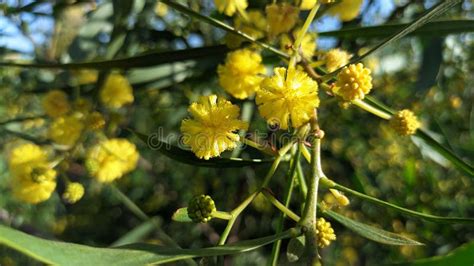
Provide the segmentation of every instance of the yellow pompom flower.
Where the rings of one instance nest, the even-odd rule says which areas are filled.
[[[193,118],[183,120],[181,126],[181,131],[183,135],[182,139],[184,144],[190,146],[192,150],[198,158],[203,158],[207,160],[210,158],[219,156],[224,151],[234,149],[237,145],[236,143],[240,138],[236,131],[248,128],[248,124],[238,119],[240,108],[229,101],[214,95],[200,97],[199,101],[191,104],[188,110],[191,114]]]
[[[361,8],[363,1],[364,0],[342,0],[341,2],[334,5],[328,10],[328,13],[334,16],[338,16],[342,21],[349,21],[357,17],[360,13]]]
[[[309,33],[309,32],[304,35],[304,36],[302,40],[300,49],[302,54],[304,58],[309,59],[313,57],[315,50],[317,46],[316,37],[318,36],[314,33]],[[290,38],[290,35],[288,34],[283,35],[280,41],[280,44],[281,50],[286,51],[291,50],[288,52],[292,52],[291,49],[291,45],[292,45],[299,34],[300,30],[294,30]]]
[[[214,0],[215,5],[218,11],[227,15],[228,16],[232,16],[235,12],[239,10],[244,11],[247,7],[248,5],[247,0]]]
[[[326,62],[326,67],[329,72],[332,72],[343,66],[347,64],[352,56],[351,54],[343,50],[336,48],[332,49],[325,53],[324,58],[325,64]]]
[[[68,203],[73,204],[77,202],[83,197],[85,189],[84,188],[82,184],[75,182],[74,182],[67,184],[65,192],[63,193],[62,198]]]
[[[14,196],[18,199],[25,202],[35,204],[48,200],[56,187],[56,171],[53,169],[48,161],[47,153],[41,147],[34,144],[24,144],[13,149],[10,155],[9,168],[12,175],[11,183]]]
[[[87,153],[86,164],[90,174],[100,182],[107,183],[111,182],[119,178],[135,169],[139,158],[139,154],[134,144],[125,139],[116,138],[114,139],[106,140],[101,142]]]
[[[244,99],[253,95],[263,79],[260,75],[265,74],[265,67],[261,64],[262,58],[258,53],[248,49],[242,49],[229,53],[227,56],[225,65],[218,65],[219,84],[229,93],[234,97],[240,99]]]
[[[134,101],[133,89],[127,79],[123,76],[119,74],[113,73],[108,76],[100,92],[100,100],[106,107],[111,108],[119,108]]]
[[[372,80],[371,73],[370,69],[364,67],[362,63],[352,64],[342,69],[337,76],[337,80],[333,89],[333,92],[337,95],[343,98],[344,101],[352,101],[358,99],[363,99],[365,95],[369,93],[372,88]]]
[[[318,218],[316,224],[316,231],[318,238],[318,245],[321,249],[322,248],[329,246],[331,242],[332,241],[336,240],[336,236],[332,227],[330,223],[328,222],[323,218]]]
[[[265,78],[261,84],[261,88],[257,91],[256,102],[258,106],[260,114],[266,119],[269,124],[274,125],[278,124],[281,129],[288,129],[291,120],[292,127],[297,128],[309,121],[313,114],[315,108],[319,107],[318,86],[317,82],[312,79],[302,70],[292,68],[288,71],[284,68],[274,68],[274,76]]]
[[[292,6],[286,3],[280,4],[273,4],[267,5],[265,10],[267,15],[268,32],[271,37],[274,37],[282,33],[288,32],[294,27],[298,20],[298,16],[299,12],[298,8]]]
[[[70,110],[70,105],[69,103],[67,94],[65,92],[58,90],[53,90],[49,92],[48,92],[45,97],[44,97],[42,102],[42,106],[44,110],[47,115],[54,118],[55,117],[61,116],[69,112]]]
[[[415,115],[414,113],[407,109],[406,109],[399,111],[395,114],[394,114],[390,120],[390,124],[393,129],[400,135],[402,136],[406,136],[415,134],[417,130],[421,127],[421,124],[418,119]]]
[[[309,10],[311,9],[316,5],[317,1],[318,0],[302,0],[300,3],[300,9],[303,10]]]
[[[55,143],[60,145],[71,146],[75,144],[81,135],[84,128],[84,124],[81,118],[74,114],[69,114],[71,115],[62,116],[55,119],[52,123],[49,129],[49,138],[55,142]]]

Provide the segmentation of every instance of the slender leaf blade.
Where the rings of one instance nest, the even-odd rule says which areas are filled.
[[[302,232],[294,228],[279,234],[217,247],[190,249],[168,248],[160,246],[148,244],[133,244],[116,248],[101,248],[57,241],[47,240],[32,236],[8,227],[0,225],[0,244],[7,246],[16,250],[41,262],[52,265],[90,265],[103,266],[112,265],[139,265],[160,264],[198,257],[230,255],[251,251],[279,240],[297,236]]]
[[[459,170],[468,176],[474,178],[474,167],[464,161],[451,151],[428,134],[427,131],[420,129],[422,130],[418,130],[414,137],[421,139],[423,143],[431,147],[435,151],[449,161]]]
[[[401,23],[397,24],[387,24],[378,26],[360,27],[351,27],[343,28],[339,30],[323,32],[318,33],[319,36],[337,37],[346,39],[365,38],[380,38],[389,36],[398,32],[409,25],[408,23]],[[408,35],[413,36],[438,36],[436,37],[447,35],[474,31],[474,20],[440,20],[430,22],[415,30]]]
[[[445,217],[428,214],[422,213],[412,210],[405,208],[399,206],[370,196],[338,184],[335,184],[334,188],[344,192],[349,193],[364,200],[366,200],[381,206],[387,207],[407,215],[418,218],[428,221],[440,223],[459,223],[474,224],[474,218],[454,217]]]
[[[207,57],[213,57],[224,56],[228,49],[225,45],[218,45],[216,46],[212,46],[172,51],[162,51],[150,52],[135,56],[124,58],[105,60],[100,60],[87,62],[71,63],[67,63],[63,64],[59,63],[31,63],[9,62],[0,62],[0,67],[18,67],[35,68],[58,69],[78,69],[87,68],[100,70],[119,69],[127,69],[149,67],[158,65]]]
[[[416,241],[408,238],[401,235],[390,232],[356,221],[335,212],[327,209],[324,213],[361,236],[373,241],[384,244],[391,245],[422,245],[422,243]]]

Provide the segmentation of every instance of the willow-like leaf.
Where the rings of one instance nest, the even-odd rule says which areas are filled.
[[[198,58],[222,56],[229,50],[225,45],[216,45],[218,46],[213,46],[172,51],[164,51],[150,52],[135,56],[124,58],[108,60],[100,60],[87,62],[73,63],[67,63],[63,64],[59,63],[31,63],[9,62],[0,62],[0,66],[9,67],[41,68],[48,69],[80,69],[87,68],[100,70],[119,69],[125,69],[149,67],[180,61],[184,61]]]
[[[351,27],[339,29],[339,30],[323,32],[318,33],[319,36],[337,37],[346,39],[365,38],[377,38],[386,37],[395,34],[410,25],[407,23],[403,23],[399,24],[387,24],[378,26],[362,27]],[[440,36],[474,31],[474,20],[441,20],[437,21],[433,21],[428,23],[409,34],[411,36]]]
[[[216,247],[192,249],[171,248],[148,244],[134,244],[113,248],[101,248],[57,241],[47,240],[32,236],[8,227],[0,225],[0,244],[16,250],[40,262],[50,265],[93,265],[97,266],[120,265],[147,265],[168,263],[198,257],[230,255],[251,251],[274,242],[278,240],[293,237],[300,235],[300,230],[293,228],[286,231],[280,234],[254,239]]]
[[[423,244],[414,240],[408,238],[404,236],[383,230],[360,222],[351,219],[335,212],[330,210],[323,211],[323,213],[337,221],[343,225],[361,236],[373,241],[384,244],[391,245],[423,245]]]

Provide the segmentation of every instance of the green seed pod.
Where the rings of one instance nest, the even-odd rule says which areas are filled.
[[[188,208],[188,214],[189,218],[193,220],[193,222],[200,223],[205,223],[209,221],[212,217],[211,215],[216,209],[215,204],[211,197],[207,195],[200,195],[195,197],[194,197],[189,201]]]

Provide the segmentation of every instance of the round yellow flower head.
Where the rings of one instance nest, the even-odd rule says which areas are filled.
[[[318,245],[321,249],[322,248],[329,246],[331,242],[332,241],[336,240],[336,236],[332,227],[330,223],[328,222],[323,218],[318,218],[316,224],[316,230],[318,238]]]
[[[282,33],[288,32],[294,27],[298,20],[298,16],[299,12],[298,8],[292,6],[286,3],[280,4],[271,4],[266,6],[267,22],[268,26],[268,32],[271,37],[274,37]]]
[[[421,127],[421,124],[417,118],[414,114],[414,113],[407,109],[404,109],[394,114],[390,120],[390,124],[393,129],[400,135],[405,136],[412,135],[416,133],[417,129]]]
[[[356,64],[352,64],[348,66],[343,68],[339,73],[334,87],[333,92],[343,98],[344,101],[352,101],[358,99],[363,99],[365,95],[369,93],[372,88],[372,80],[371,73],[370,69],[366,68],[360,63]]]
[[[127,79],[123,76],[119,74],[113,73],[108,76],[100,92],[100,100],[106,107],[111,108],[119,108],[134,101],[133,89]]]
[[[260,114],[266,119],[269,124],[274,125],[278,124],[281,129],[288,129],[290,121],[293,128],[297,128],[309,121],[313,114],[315,108],[319,107],[318,86],[317,82],[312,79],[302,70],[292,68],[288,71],[284,68],[274,68],[274,76],[265,78],[262,83],[260,88],[257,92],[256,102],[258,106]]]
[[[81,135],[84,128],[84,124],[80,117],[75,114],[69,114],[71,115],[62,116],[55,119],[52,123],[49,129],[49,138],[55,142],[55,143],[60,145],[71,146],[75,144]]]
[[[184,144],[188,145],[198,158],[203,158],[207,160],[210,158],[219,156],[224,151],[234,149],[239,141],[239,135],[234,132],[247,128],[248,124],[238,119],[240,110],[239,107],[226,100],[215,95],[200,97],[199,101],[191,104],[188,110],[191,114],[193,118],[183,120],[181,126],[181,131],[183,135],[182,139]]]
[[[40,147],[34,144],[24,144],[13,149],[10,155],[9,168],[12,175],[12,187],[14,196],[18,199],[25,202],[35,204],[48,200],[56,187],[56,171],[52,168],[47,160],[47,153]]]
[[[342,21],[349,21],[357,17],[360,13],[361,6],[363,2],[363,0],[342,0],[341,2],[334,5],[328,10],[328,13],[334,16],[338,16]]]
[[[248,5],[247,0],[214,0],[215,5],[218,11],[227,15],[227,16],[231,16],[238,10],[244,11],[247,7]]]
[[[316,39],[317,35],[314,33],[308,33],[310,32],[306,33],[302,40],[300,49],[302,54],[304,58],[309,59],[313,57],[315,50],[317,46]],[[287,34],[283,35],[281,39],[280,40],[280,44],[281,50],[286,51],[292,52],[291,49],[292,51],[291,45],[292,45],[299,34],[300,30],[295,30],[297,31],[293,31],[292,35]]]
[[[83,197],[84,193],[84,188],[82,184],[75,182],[73,182],[68,184],[64,193],[62,196],[63,199],[68,203],[73,204],[77,202]]]
[[[62,91],[58,90],[53,90],[49,92],[48,92],[44,98],[43,97],[42,105],[44,110],[47,115],[54,118],[65,114],[69,112],[70,111],[70,107],[67,94]]]
[[[265,73],[265,67],[261,64],[262,58],[258,53],[248,49],[242,49],[229,53],[227,56],[225,65],[218,65],[219,84],[229,93],[234,97],[240,99],[244,99],[253,95],[263,79],[260,75]]]
[[[234,22],[234,27],[238,30],[256,39],[259,39],[265,36],[266,29],[267,25],[265,15],[259,10],[254,10],[247,12],[248,21],[244,19],[240,16],[235,17]],[[228,33],[225,38],[226,45],[231,49],[235,49],[241,46],[241,44],[246,40],[241,37],[237,35],[232,33]]]
[[[101,142],[87,153],[86,164],[90,174],[100,182],[109,183],[119,178],[135,169],[138,161],[139,155],[134,144],[125,139],[116,138],[114,139],[106,140]]]
[[[351,54],[343,50],[336,48],[332,49],[325,53],[324,58],[325,64],[326,62],[326,67],[329,72],[332,72],[343,66],[347,64],[352,56]]]
[[[300,3],[300,9],[303,10],[309,10],[311,9],[316,5],[317,1],[318,0],[302,0]]]

